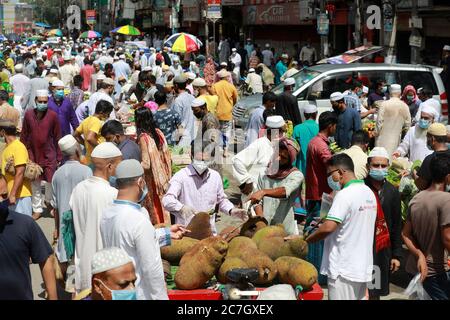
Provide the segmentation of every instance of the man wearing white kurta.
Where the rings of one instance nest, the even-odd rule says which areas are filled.
[[[73,213],[73,220],[76,240],[75,245],[75,288],[77,293],[87,289],[91,288],[91,272],[90,263],[93,256],[96,252],[103,248],[100,232],[100,226],[101,216],[104,210],[111,204],[117,195],[118,190],[110,186],[109,178],[115,174],[115,169],[122,158],[121,152],[112,142],[105,142],[100,144],[93,150],[91,155],[93,163],[95,167],[93,176],[79,183],[73,190],[69,204]]]
[[[272,157],[274,151],[272,143],[272,139],[278,139],[281,128],[285,125],[284,119],[280,116],[272,116],[267,118],[266,123],[267,131],[266,135],[256,140],[232,158],[233,176],[238,182],[242,193],[241,200],[244,209],[248,209],[249,204],[247,201],[248,195],[254,192],[257,181],[260,174],[265,172]]]
[[[235,74],[238,82],[240,81],[240,65],[242,61],[242,59],[239,53],[237,53],[237,49],[233,47],[232,52],[232,53],[230,57],[230,60],[234,65],[233,73]]]
[[[145,197],[147,193],[147,187],[143,176],[144,171],[141,165],[136,159],[123,160],[117,167],[116,172],[116,181],[119,191],[117,200],[104,211],[100,224],[101,233],[104,247],[121,247],[132,259],[136,270],[137,280],[135,284],[137,297],[138,300],[166,300],[168,299],[157,234],[149,219],[149,214],[142,211],[140,203]]]
[[[395,152],[394,151],[393,157],[395,158],[400,156],[403,157],[408,155],[409,160],[413,162],[417,160],[423,161],[425,157],[432,153],[433,151],[427,147],[427,131],[429,127],[439,116],[438,114],[432,106],[425,105],[422,109],[419,120],[416,125],[410,128]]]
[[[306,238],[307,243],[311,243],[325,239],[322,264],[319,272],[328,277],[328,292],[329,300],[364,300],[366,296],[367,284],[372,281],[375,220],[377,216],[377,202],[374,194],[369,187],[365,185],[363,180],[356,180],[353,162],[347,154],[337,154],[330,159],[327,169],[328,184],[334,191],[338,191],[334,199],[331,207],[325,220],[316,231]]]

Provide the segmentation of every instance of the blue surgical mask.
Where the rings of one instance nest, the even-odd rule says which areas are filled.
[[[330,175],[327,180],[329,186],[332,190],[337,191],[341,190],[342,188],[339,182],[334,181],[332,177],[332,175]]]
[[[112,187],[117,188],[116,180],[117,180],[116,176],[110,176],[109,178],[109,182]]]
[[[56,90],[55,93],[55,98],[60,100],[64,98],[64,90]]]
[[[136,290],[135,289],[129,290],[112,290],[108,287],[99,279],[98,279],[106,289],[108,289],[111,293],[112,300],[137,300],[136,294]]]
[[[358,90],[356,94],[357,94],[358,97],[362,96],[363,92],[363,90]]]
[[[386,93],[387,91],[387,86],[383,86],[381,90],[382,93]]]
[[[36,109],[39,111],[43,111],[47,110],[48,106],[47,103],[36,103]]]
[[[143,202],[146,197],[148,193],[148,189],[146,185],[145,184],[144,190],[143,188],[142,193],[138,201],[139,204]]]
[[[418,124],[420,128],[424,129],[428,129],[430,125],[430,121],[429,120],[421,119],[420,119]]]
[[[386,168],[382,169],[370,169],[369,173],[370,177],[371,177],[375,180],[380,181],[384,180],[388,173],[388,169]]]

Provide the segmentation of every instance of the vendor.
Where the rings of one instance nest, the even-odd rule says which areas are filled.
[[[215,209],[217,204],[220,211],[239,218],[245,220],[247,216],[246,210],[235,208],[233,204],[228,200],[224,192],[222,178],[218,172],[208,167],[212,164],[212,158],[215,154],[211,148],[214,144],[207,145],[205,142],[194,140],[191,146],[191,151],[192,163],[175,174],[171,179],[169,183],[169,188],[162,200],[162,203],[165,209],[175,216],[175,223],[187,226],[194,216],[200,212],[208,212]],[[215,223],[215,213],[210,218],[211,229],[214,235],[217,234]]]
[[[294,217],[293,205],[301,184],[304,178],[302,174],[294,165],[299,149],[295,142],[285,138],[281,138],[278,143],[278,148],[274,148],[274,154],[266,172],[260,173],[256,185],[257,191],[249,196],[249,200],[252,204],[261,203],[255,207],[255,213],[266,218],[270,225],[283,224],[287,234],[299,235],[298,227]]]

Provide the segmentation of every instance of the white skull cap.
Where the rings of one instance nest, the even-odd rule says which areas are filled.
[[[93,275],[110,270],[117,268],[132,262],[132,260],[124,250],[120,248],[114,247],[103,249],[95,253],[92,259],[91,264],[91,271]]]

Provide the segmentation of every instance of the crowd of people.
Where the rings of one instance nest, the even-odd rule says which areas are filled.
[[[243,48],[231,48],[224,38],[218,46],[219,59],[199,55],[190,60],[164,47],[151,47],[133,51],[101,42],[64,41],[58,45],[10,43],[1,47],[0,76],[4,90],[0,90],[0,136],[4,142],[1,153],[0,204],[0,299],[33,299],[29,261],[40,265],[48,299],[58,299],[56,286],[61,285],[77,299],[134,299],[151,300],[168,299],[160,248],[190,233],[187,227],[197,212],[212,212],[210,222],[213,234],[217,234],[215,213],[220,212],[245,221],[251,211],[267,220],[269,224],[282,224],[290,238],[304,235],[309,247],[307,259],[320,271],[319,284],[328,284],[329,299],[377,299],[389,293],[389,277],[403,264],[404,243],[410,252],[409,273],[420,273],[426,292],[434,299],[449,299],[450,279],[448,256],[450,245],[450,158],[447,129],[441,122],[441,107],[429,89],[389,84],[382,78],[370,90],[357,79],[348,82],[348,90],[330,94],[331,109],[319,115],[316,105],[307,105],[301,113],[293,92],[296,84],[293,76],[303,64],[314,63],[316,52],[308,45],[299,52],[301,64],[283,53],[276,64],[269,44],[263,52],[249,40]],[[233,108],[240,96],[237,87],[241,82],[242,70],[248,70],[246,82],[252,93],[263,93],[260,107],[253,111],[246,129],[245,148],[231,157],[233,140]],[[410,201],[406,221],[402,220],[402,195],[387,179],[388,171],[394,160],[406,157],[411,162],[422,161],[421,166],[401,174],[412,178],[420,191]],[[221,166],[230,158],[232,171],[242,195],[240,205],[234,205],[225,194]],[[55,225],[53,249],[36,222],[46,210],[54,217]],[[187,149],[192,162],[175,173],[172,158],[173,149]],[[373,134],[362,130],[365,120],[376,123]],[[378,285],[371,287],[375,265],[379,271]],[[282,82],[283,92],[277,95],[269,89]],[[61,273],[57,283],[55,266]]]

